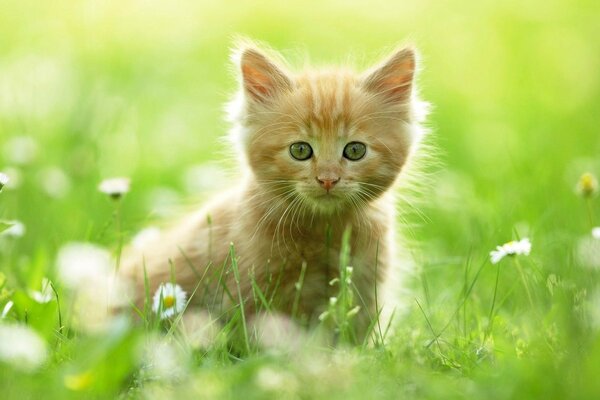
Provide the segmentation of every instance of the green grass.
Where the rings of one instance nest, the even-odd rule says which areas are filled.
[[[39,335],[49,350],[45,364],[26,372],[13,363],[0,361],[1,398],[111,398],[115,397],[274,398],[598,398],[600,394],[600,302],[599,271],[582,254],[587,240],[599,259],[600,246],[591,239],[591,227],[600,225],[600,198],[582,199],[574,190],[580,175],[588,171],[600,176],[600,142],[598,110],[600,103],[600,26],[598,1],[458,2],[338,2],[217,2],[45,2],[8,0],[0,4],[0,170],[21,176],[18,187],[0,192],[0,220],[22,220],[27,230],[23,238],[0,237],[0,310],[11,300],[14,305],[0,325],[25,324]],[[194,349],[185,333],[152,319],[141,325],[120,319],[102,334],[78,330],[74,293],[57,277],[56,254],[69,241],[90,241],[114,253],[142,227],[158,223],[179,209],[201,202],[227,181],[216,174],[214,164],[234,169],[235,160],[220,161],[227,150],[220,138],[228,131],[221,108],[237,84],[227,65],[230,40],[237,33],[268,42],[301,67],[307,57],[316,65],[349,61],[364,68],[384,52],[409,37],[422,52],[421,94],[434,105],[429,122],[441,159],[418,213],[410,212],[406,229],[418,267],[410,281],[409,308],[384,346],[343,345],[304,349],[285,355],[256,350],[240,330],[247,316],[232,309],[229,324],[212,332],[211,346]],[[518,237],[530,237],[533,247],[529,257],[507,258],[496,266],[489,263],[489,250]],[[132,187],[117,209],[96,187],[102,178],[118,175],[131,177]],[[341,294],[325,325],[344,331],[348,312],[356,304]],[[43,276],[53,281],[53,300],[42,305],[33,300],[29,290],[39,290]],[[35,156],[20,158],[13,139],[24,136],[36,141]],[[272,294],[256,288],[257,301],[268,305]],[[144,348],[154,349],[156,360],[142,355]],[[230,337],[241,337],[240,345],[232,347]]]

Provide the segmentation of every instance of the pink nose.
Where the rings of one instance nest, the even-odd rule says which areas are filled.
[[[317,177],[316,179],[323,188],[328,191],[341,179],[339,178],[323,178]]]

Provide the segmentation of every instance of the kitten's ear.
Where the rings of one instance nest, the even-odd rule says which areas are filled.
[[[245,94],[251,100],[262,103],[267,102],[282,92],[292,88],[292,84],[291,80],[281,68],[279,67],[264,54],[254,47],[246,47],[238,51],[234,56],[239,59],[239,64],[241,72],[242,82]]]
[[[395,103],[401,103],[409,100],[412,92],[414,78],[416,67],[416,53],[414,49],[410,47],[406,47],[397,51],[382,63],[368,72],[363,80],[363,85],[366,90],[380,95],[389,101]]]

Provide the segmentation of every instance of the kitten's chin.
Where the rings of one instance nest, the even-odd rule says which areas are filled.
[[[304,199],[306,203],[313,212],[319,214],[327,214],[325,215],[337,214],[347,209],[348,202],[344,196],[338,193],[328,193],[320,193],[300,194]]]

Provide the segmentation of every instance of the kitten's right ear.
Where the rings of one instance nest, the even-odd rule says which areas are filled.
[[[280,67],[279,67],[265,55],[260,51],[254,47],[244,47],[234,53],[234,57],[239,60],[239,66],[241,71],[242,83],[244,89],[244,93],[248,99],[260,103],[264,103],[269,101],[284,91],[290,90],[292,86],[291,80]]]

